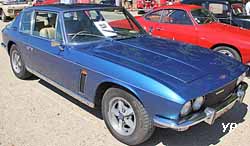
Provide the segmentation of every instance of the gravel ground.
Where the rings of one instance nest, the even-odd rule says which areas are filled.
[[[0,50],[0,146],[118,146],[123,145],[114,138],[112,137],[101,118],[100,113],[78,102],[50,85],[44,81],[35,78],[27,81],[23,81],[16,78],[13,74],[10,68],[9,59],[7,54],[2,47]],[[249,89],[243,104],[236,104],[234,108],[217,120],[214,125],[210,126],[204,123],[198,125],[193,127],[187,131],[183,132],[178,132],[168,129],[157,129],[152,138],[140,146],[151,146],[156,145],[163,146],[207,146],[211,145],[224,146],[250,146],[250,117],[248,104],[250,104]],[[236,123],[238,126],[230,132],[227,130],[224,134],[222,123]],[[7,24],[0,22],[0,27],[1,29]],[[245,80],[250,83],[249,79]]]

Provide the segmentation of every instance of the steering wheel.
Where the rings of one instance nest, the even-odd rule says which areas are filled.
[[[203,23],[205,24],[209,22],[210,20],[211,22],[211,18],[209,16]]]

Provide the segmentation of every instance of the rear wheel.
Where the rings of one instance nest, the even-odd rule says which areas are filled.
[[[155,128],[151,119],[147,112],[143,106],[137,99],[137,98],[132,95],[129,93],[121,89],[117,88],[109,88],[105,93],[102,102],[102,112],[104,120],[108,128],[114,137],[115,137],[120,141],[126,144],[131,145],[136,145],[141,143],[145,141],[150,138],[153,133]]]
[[[27,79],[31,77],[33,75],[27,71],[24,63],[20,52],[17,48],[15,44],[14,43],[11,47],[10,52],[10,60],[13,73],[14,71],[15,76],[19,78],[20,79]]]
[[[213,49],[213,50],[228,56],[233,58],[241,62],[241,57],[239,53],[234,49],[230,47],[226,46],[220,46]]]

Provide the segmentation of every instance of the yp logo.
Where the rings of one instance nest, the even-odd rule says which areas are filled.
[[[227,130],[228,128],[229,130],[228,131],[230,132],[238,126],[237,123],[229,123],[225,124],[227,123],[222,123],[223,131],[224,134]]]

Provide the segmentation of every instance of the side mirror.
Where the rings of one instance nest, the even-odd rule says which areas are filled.
[[[61,44],[60,42],[56,41],[51,41],[51,47],[58,47],[60,51],[64,51],[64,49]]]

